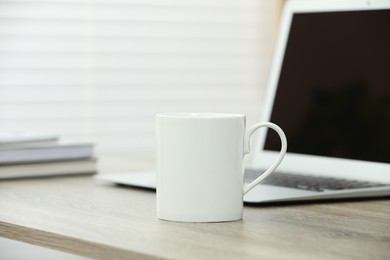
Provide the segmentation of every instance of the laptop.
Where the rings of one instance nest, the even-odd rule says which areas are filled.
[[[245,195],[244,201],[248,203],[260,203],[351,198],[381,197],[390,195],[390,33],[388,26],[390,22],[390,1],[359,0],[345,1],[326,1],[299,0],[286,2],[281,19],[280,29],[266,89],[266,94],[261,106],[262,116],[261,121],[271,121],[284,128],[288,141],[288,153],[276,172]],[[246,171],[245,182],[253,180],[272,164],[276,158],[280,147],[279,139],[270,131],[261,133],[257,136],[255,150]],[[156,183],[156,172],[133,172],[129,173],[98,175],[97,179],[113,183],[155,189]]]

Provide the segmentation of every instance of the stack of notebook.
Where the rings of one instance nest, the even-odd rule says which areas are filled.
[[[93,144],[89,143],[64,143],[60,142],[59,137],[54,135],[42,134],[0,134],[0,179],[48,176],[78,174],[92,174],[96,172],[96,160],[93,153]]]

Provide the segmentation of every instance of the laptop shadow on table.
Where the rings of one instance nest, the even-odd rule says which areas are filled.
[[[344,198],[316,200],[298,201],[273,202],[253,203],[245,202],[244,205],[248,207],[265,207],[286,206],[293,206],[312,205],[325,204],[329,204],[352,203],[364,202],[375,201],[390,200],[390,196],[377,196],[379,197],[361,198]]]

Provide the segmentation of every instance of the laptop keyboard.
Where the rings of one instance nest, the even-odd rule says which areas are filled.
[[[275,173],[265,179],[261,184],[278,186],[320,192],[327,190],[336,190],[355,189],[376,187],[389,186],[386,184],[373,182],[369,182],[327,177],[323,177],[304,175],[293,174],[279,173]],[[259,176],[259,172],[255,170],[246,169],[245,176],[245,181],[251,182]]]

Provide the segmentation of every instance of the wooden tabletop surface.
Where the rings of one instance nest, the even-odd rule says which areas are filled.
[[[156,218],[155,193],[147,190],[126,188],[98,183],[89,176],[65,177],[7,181],[0,181],[0,236],[90,257],[102,259],[139,259],[156,258],[181,259],[389,259],[390,251],[390,200],[386,199],[365,201],[331,202],[312,204],[290,204],[252,207],[245,206],[243,220],[234,222],[220,223],[182,223],[162,221]],[[137,167],[142,168],[144,164],[140,163]]]

